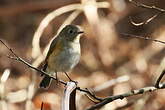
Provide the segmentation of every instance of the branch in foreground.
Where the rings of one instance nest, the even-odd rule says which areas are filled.
[[[34,67],[30,64],[20,57],[10,48],[0,39],[0,42],[13,54],[13,58],[12,56],[8,56],[8,58],[10,58],[20,62],[24,64],[30,68],[36,71],[37,71],[42,75],[46,75],[50,77],[54,80],[57,80],[54,76],[47,73],[39,69]],[[101,101],[104,99],[100,98],[97,97],[87,89],[81,89],[80,87],[76,87],[76,89],[89,95],[100,102]],[[58,80],[61,84],[66,85],[67,83],[63,81],[58,79]]]
[[[158,87],[156,86],[157,87],[154,86],[146,87],[135,90],[133,90],[129,92],[123,94],[112,96],[110,96],[106,98],[101,98],[94,96],[96,95],[92,93],[87,89],[81,89],[80,87],[76,87],[76,89],[82,92],[84,92],[88,94],[95,99],[99,101],[100,102],[96,104],[87,109],[88,110],[94,110],[103,106],[106,104],[118,99],[121,99],[135,95],[141,94],[149,92],[152,92],[159,89],[164,89],[165,87],[165,83],[161,84],[159,84],[161,80],[165,73],[165,71],[163,71],[159,77],[156,84],[157,85],[158,85]],[[20,57],[15,54],[13,50],[6,45],[1,39],[0,41],[3,45],[4,44],[5,47],[10,50],[10,52],[15,56],[13,57],[9,56],[9,58],[16,60],[23,63],[24,64],[32,69],[33,69],[39,72],[43,75],[47,75],[52,78],[52,79],[57,80],[54,76],[52,76],[41,70],[32,66],[32,65],[27,62]],[[65,85],[66,85],[66,82],[65,82],[61,80],[59,80],[59,82]]]
[[[160,75],[156,82],[155,87],[160,88],[161,88],[160,82],[163,77],[165,74],[165,68]]]
[[[39,69],[34,67],[30,64],[20,57],[10,48],[1,40],[0,41],[13,55],[14,56],[8,56],[8,58],[13,59],[20,62],[24,64],[30,68],[37,71],[42,75],[46,75],[50,77],[55,80],[57,80],[53,75],[49,75],[49,74]],[[59,82],[65,85],[66,85],[66,82],[62,81],[63,80],[58,80]]]
[[[112,96],[106,98],[102,101],[101,102],[94,105],[87,109],[85,110],[94,110],[99,108],[105,105],[106,104],[118,99],[121,99],[132,96],[145,93],[150,92],[152,92],[159,89],[164,89],[165,87],[165,83],[161,84],[161,87],[159,88],[153,87],[155,86],[146,87],[135,90],[133,90],[129,92],[123,94]]]

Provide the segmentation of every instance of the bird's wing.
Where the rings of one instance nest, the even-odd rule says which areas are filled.
[[[45,63],[43,67],[43,71],[46,71],[47,65],[48,67],[48,62],[47,61],[49,57],[55,48],[56,48],[57,42],[59,38],[57,36],[54,40],[53,38],[53,42],[52,40],[50,47],[49,46],[49,50],[45,59]]]
[[[55,50],[57,43],[57,42],[59,38],[57,37],[54,39],[53,40],[51,43],[50,48],[49,46],[49,51],[48,52],[45,60],[47,60],[52,52],[54,51],[52,50]]]

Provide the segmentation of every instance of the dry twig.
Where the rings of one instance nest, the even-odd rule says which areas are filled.
[[[156,90],[165,88],[165,83],[161,84],[161,87],[159,88],[153,87],[155,86],[146,87],[135,90],[133,90],[123,94],[112,96],[110,96],[106,98],[104,98],[104,100],[99,103],[96,104],[85,110],[96,110],[94,109],[99,108],[105,105],[106,104],[118,99],[122,99],[128,97],[140,94],[143,94],[148,92],[152,92]]]
[[[139,26],[147,24],[153,20],[160,15],[162,14],[160,13],[158,13],[154,15],[148,19],[144,21],[139,23],[135,23],[132,19],[133,18],[129,17],[131,24],[136,25],[134,26]]]
[[[8,56],[8,58],[13,59],[20,62],[24,64],[30,68],[38,72],[42,75],[46,75],[53,79],[53,80],[57,80],[57,78],[52,75],[49,74],[45,72],[44,71],[37,68],[36,68],[30,64],[20,57],[10,48],[0,39],[0,41],[11,53],[15,56]],[[101,101],[104,99],[100,98],[97,97],[88,90],[86,89],[82,89],[79,87],[75,88],[80,91],[85,92],[87,94],[92,95],[90,96],[99,101]],[[58,80],[61,84],[66,85],[67,83],[63,81],[58,79]]]
[[[160,82],[163,77],[165,73],[165,68],[160,75],[156,82],[155,87],[160,88],[161,88]]]
[[[165,9],[160,8],[155,6],[151,6],[138,2],[133,0],[129,0],[129,2],[135,5],[135,6],[147,9],[158,11],[157,13],[148,19],[144,21],[139,23],[135,23],[131,18],[130,16],[130,19],[131,23],[136,26],[139,26],[147,24],[156,18],[163,13],[165,13]]]
[[[130,37],[142,39],[147,40],[154,42],[161,43],[161,44],[165,44],[165,41],[163,41],[151,38],[146,36],[147,37],[135,35],[126,33],[121,33],[120,34],[125,36],[123,37]]]
[[[159,85],[157,86],[159,87],[155,86],[157,87],[154,86],[146,87],[135,90],[133,90],[129,92],[123,94],[112,96],[111,96],[104,98],[100,98],[96,96],[87,89],[82,89],[79,87],[75,88],[78,90],[82,92],[85,92],[86,93],[95,99],[99,101],[100,102],[96,104],[87,109],[88,110],[96,110],[94,109],[99,108],[105,105],[106,104],[118,99],[121,99],[135,95],[141,94],[149,92],[152,92],[159,89],[164,89],[165,87],[165,83],[161,84],[159,84],[161,79],[162,79],[163,76],[165,72],[164,70],[158,79],[156,85]],[[20,62],[21,62],[32,69],[33,69],[39,72],[44,75],[48,75],[50,77],[55,80],[57,80],[54,76],[50,75],[43,71],[39,69],[34,67],[30,64],[21,58],[10,48],[1,40],[0,41],[3,45],[4,43],[4,46],[10,50],[10,51],[14,56],[15,57],[9,56],[9,58],[19,61]],[[66,82],[65,82],[61,80],[59,80],[59,82],[65,85],[66,85]]]
[[[160,7],[146,5],[142,3],[132,0],[130,0],[128,1],[138,7],[149,9],[153,10],[164,13],[165,11],[165,9],[159,8]]]

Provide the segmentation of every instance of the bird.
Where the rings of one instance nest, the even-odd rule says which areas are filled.
[[[56,78],[57,80],[57,76],[58,72],[64,72],[70,80],[71,80],[67,74],[67,72],[74,68],[78,63],[80,59],[81,53],[80,42],[80,38],[83,33],[82,29],[80,26],[69,24],[71,25],[66,25],[52,41],[49,48],[47,55],[44,62],[43,71],[44,71],[49,74],[52,75],[56,74]],[[47,75],[44,75],[44,77],[40,83],[40,88],[48,88],[52,80],[52,78]]]

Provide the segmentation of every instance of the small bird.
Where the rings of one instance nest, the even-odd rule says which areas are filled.
[[[80,47],[80,37],[83,32],[79,26],[73,25],[66,25],[52,41],[46,57],[44,67],[43,66],[43,71],[47,72],[47,73],[52,75],[55,73],[57,79],[57,72],[64,72],[67,76],[70,79],[66,72],[67,72],[73,68],[77,65],[80,59],[81,52]],[[53,79],[48,76],[46,74],[40,83],[40,87],[43,88],[48,88],[51,82],[51,81]]]

